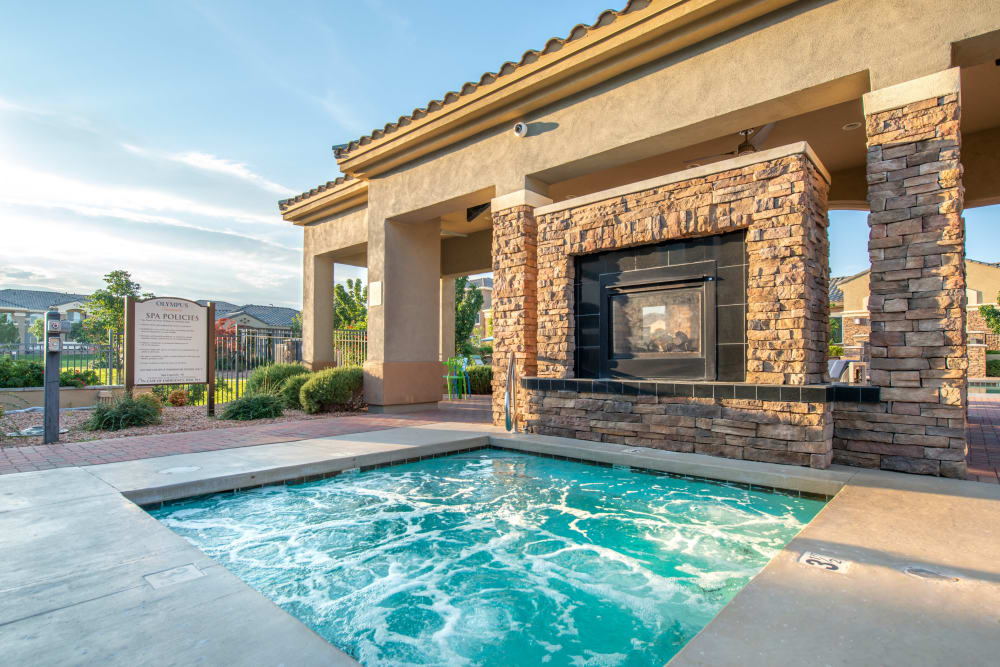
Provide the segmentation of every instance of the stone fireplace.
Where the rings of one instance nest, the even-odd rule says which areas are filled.
[[[833,458],[833,401],[861,403],[878,401],[878,389],[825,385],[828,314],[828,254],[826,200],[830,176],[806,144],[799,143],[537,208],[519,226],[536,232],[535,279],[537,314],[522,353],[520,418],[526,429],[537,433],[730,457],[826,468]]]
[[[575,349],[575,376],[582,378],[606,378],[744,381],[746,366],[746,267],[745,234],[743,230],[686,241],[673,241],[574,257]]]

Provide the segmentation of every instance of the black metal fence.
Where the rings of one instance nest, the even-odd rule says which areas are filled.
[[[274,363],[293,363],[302,361],[302,338],[249,329],[238,329],[216,337],[216,363],[215,400],[217,404],[223,404],[245,395],[248,376],[254,369]],[[61,363],[62,370],[74,372],[86,386],[101,385],[122,386],[124,382],[124,336],[119,332],[113,332],[106,343],[97,344],[64,342]],[[336,366],[364,364],[367,353],[367,330],[335,330],[332,343]],[[207,401],[207,387],[202,384],[189,385],[161,385],[153,387],[153,391],[166,400],[175,395],[174,401],[192,405],[204,405]],[[0,356],[37,364],[43,363],[44,354],[41,344],[0,344]],[[40,374],[38,384],[15,384],[11,386],[41,386]]]
[[[124,383],[123,362],[123,335],[119,332],[112,332],[105,343],[87,343],[67,340],[63,342],[61,357],[61,375],[77,377],[79,382],[85,385],[119,385]],[[40,373],[44,360],[44,352],[42,343],[24,343],[0,344],[0,359],[7,358],[25,363],[19,365],[17,377],[25,380],[13,379],[13,386],[34,386],[30,380],[36,370]]]

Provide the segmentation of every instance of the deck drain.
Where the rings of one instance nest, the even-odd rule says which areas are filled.
[[[193,564],[187,565],[143,576],[153,589],[158,589],[203,577],[206,574],[200,570]]]
[[[188,473],[197,471],[201,469],[199,466],[179,466],[181,467],[176,467],[164,469],[159,471],[159,474],[163,474],[167,475]]]
[[[924,579],[938,581],[955,582],[959,581],[959,578],[940,573],[926,568],[913,566],[908,566],[903,568],[903,572],[908,575]]]

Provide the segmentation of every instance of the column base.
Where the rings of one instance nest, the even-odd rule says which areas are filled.
[[[424,403],[399,404],[393,405],[368,405],[368,412],[372,414],[401,414],[426,411],[427,410],[436,410],[438,407],[438,402],[428,402]]]
[[[415,409],[426,409],[428,405],[434,405],[440,400],[444,386],[444,368],[440,361],[395,362],[367,361],[364,366],[364,388],[365,398],[371,412],[387,408],[400,408],[411,405],[419,406]]]

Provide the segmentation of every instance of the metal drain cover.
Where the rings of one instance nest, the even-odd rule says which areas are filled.
[[[956,582],[960,580],[958,578],[918,566],[908,566],[903,568],[903,572],[908,575],[924,579],[937,581]]]
[[[199,466],[179,466],[181,467],[176,467],[164,469],[159,471],[159,474],[163,474],[167,475],[188,473],[197,471],[201,469]]]

